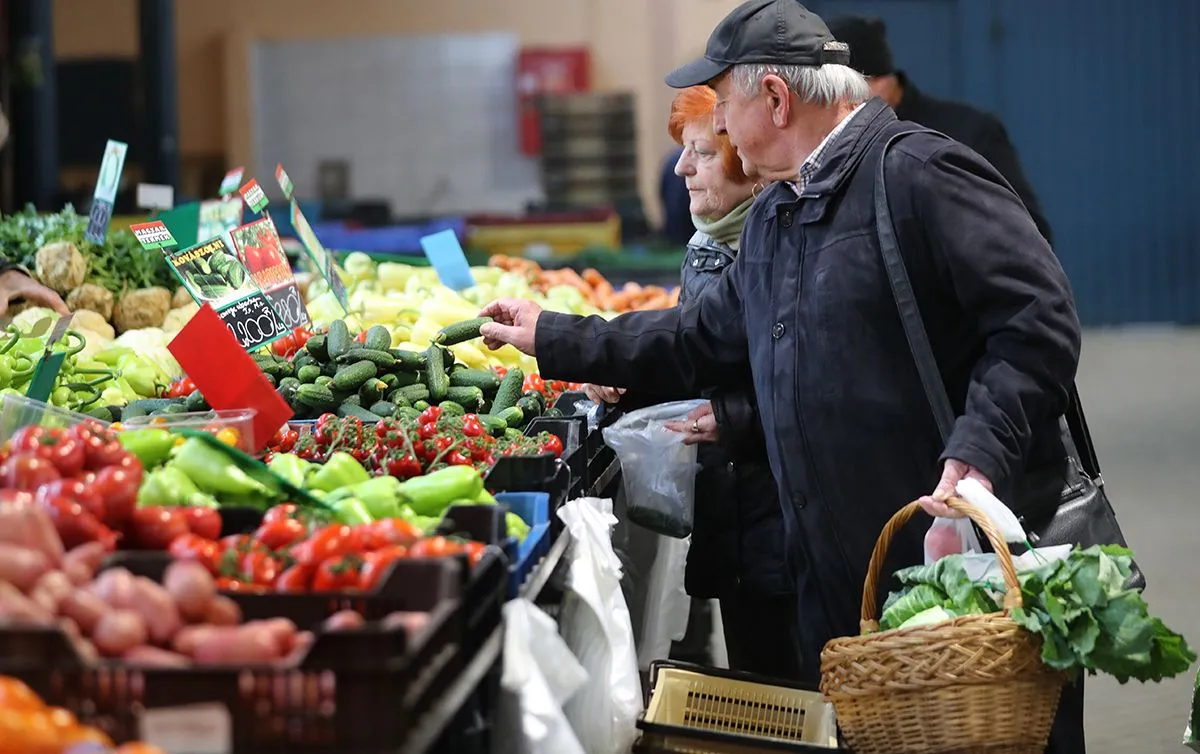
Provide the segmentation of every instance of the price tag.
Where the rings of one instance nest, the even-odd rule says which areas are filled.
[[[255,179],[251,179],[248,183],[241,187],[240,191],[248,207],[255,213],[261,213],[266,207],[268,203],[268,199],[264,192]]]
[[[347,294],[344,283],[337,270],[336,260],[321,244],[301,211],[297,202],[293,199],[290,205],[292,225],[305,251],[316,270],[326,279],[335,298],[345,313],[349,311]]]
[[[142,711],[140,722],[140,739],[146,744],[157,747],[169,752],[186,752],[190,754],[231,754],[233,745],[232,724],[230,711],[222,704],[212,703],[163,708],[149,708]]]
[[[150,210],[165,210],[172,209],[174,205],[174,188],[168,185],[150,184],[139,183],[136,189],[136,203],[139,208]]]
[[[171,248],[177,245],[175,239],[162,221],[153,221],[151,222],[131,225],[130,229],[143,248],[150,250]]]
[[[259,451],[266,445],[277,430],[293,416],[292,410],[267,379],[261,370],[232,335],[228,326],[210,305],[205,304],[171,342],[168,349],[214,409],[255,408],[253,446]]]
[[[119,187],[127,150],[126,143],[108,139],[93,196],[92,206],[85,238],[94,243],[102,244],[105,240],[116,197]]]
[[[460,291],[476,284],[462,248],[454,231],[446,230],[420,238],[420,242],[427,258],[436,271],[442,283],[453,290]]]
[[[240,185],[245,171],[244,167],[236,167],[227,172],[223,178],[219,188],[218,195],[224,197],[235,193]]]
[[[26,392],[26,397],[34,401],[49,402],[52,393],[59,373],[63,365],[66,354],[62,352],[45,355],[38,361]]]
[[[231,233],[239,258],[250,273],[255,282],[264,292],[278,313],[284,325],[289,331],[310,324],[311,320],[301,296],[293,273],[282,247],[282,242],[271,218],[265,217],[237,228]]]
[[[293,197],[294,187],[290,177],[281,164],[277,164],[275,175],[277,181],[287,201],[291,201]]]
[[[269,344],[289,333],[266,297],[222,238],[216,238],[191,248],[169,254],[168,261],[172,270],[196,302],[201,306],[208,304],[212,306],[244,349],[253,350]]]

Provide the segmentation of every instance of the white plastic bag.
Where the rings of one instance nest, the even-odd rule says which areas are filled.
[[[696,446],[683,444],[684,434],[666,429],[664,422],[683,419],[705,401],[694,400],[661,404],[631,412],[603,430],[604,440],[616,453],[620,461],[630,520],[657,533],[681,539],[690,535],[694,518],[694,486],[697,463]]]
[[[587,680],[564,705],[565,714],[586,754],[627,754],[636,738],[636,720],[642,709],[642,692],[629,613],[620,584],[621,567],[611,542],[611,532],[616,520],[612,513],[612,500],[581,498],[567,503],[557,512],[572,537],[567,588],[560,614],[560,633],[586,672]]]
[[[495,711],[494,750],[502,752],[524,752],[528,754],[584,754],[584,750],[566,717],[561,706],[587,681],[587,674],[560,636],[555,621],[528,600],[518,599],[505,604],[503,610],[505,629],[501,693]]]
[[[637,646],[639,667],[643,670],[649,670],[651,661],[668,658],[672,642],[680,640],[685,636],[691,609],[691,599],[684,586],[684,573],[691,539],[676,539],[659,535],[657,539],[657,552],[649,577],[645,600],[647,608],[644,612],[641,632]]]

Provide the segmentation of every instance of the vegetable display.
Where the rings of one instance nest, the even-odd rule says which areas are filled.
[[[116,746],[105,732],[96,727],[82,725],[70,711],[63,708],[49,706],[28,686],[17,678],[0,675],[0,751],[4,754],[169,754],[161,748],[137,742]]]
[[[580,273],[570,268],[546,270],[530,259],[497,254],[489,258],[489,265],[524,276],[535,290],[546,292],[558,286],[567,286],[580,292],[586,301],[600,310],[618,312],[637,310],[670,308],[678,304],[679,288],[670,291],[660,286],[644,286],[634,283],[627,283],[621,290],[617,290],[597,270],[589,268]]]
[[[1094,546],[1082,550],[1077,548],[1066,557],[1018,574],[1025,606],[1012,611],[1011,617],[1019,625],[1043,638],[1042,660],[1054,670],[1112,674],[1121,684],[1129,680],[1158,681],[1185,672],[1197,658],[1182,636],[1168,629],[1160,619],[1151,616],[1140,592],[1123,587],[1130,574],[1132,552],[1119,546]],[[962,555],[946,555],[930,565],[907,568],[895,573],[905,588],[889,596],[879,625],[885,630],[931,625],[960,616],[998,612],[997,596],[1005,589],[1001,581],[972,581],[967,572]]]

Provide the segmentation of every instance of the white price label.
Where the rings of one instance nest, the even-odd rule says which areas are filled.
[[[174,207],[174,188],[168,185],[150,184],[139,183],[136,190],[136,200],[138,208],[152,210],[168,210]]]
[[[231,754],[233,737],[230,711],[224,705],[214,703],[143,710],[140,722],[140,737],[145,743],[159,747],[173,754]]]

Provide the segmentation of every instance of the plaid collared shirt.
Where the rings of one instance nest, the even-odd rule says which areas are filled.
[[[788,183],[798,196],[802,195],[804,189],[820,168],[823,156],[828,152],[830,147],[848,124],[860,111],[866,103],[862,103],[858,106],[840,122],[835,127],[806,159],[799,170],[799,181]]]

